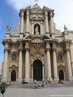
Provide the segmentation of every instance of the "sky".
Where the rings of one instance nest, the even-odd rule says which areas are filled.
[[[16,27],[19,22],[19,15],[18,15],[21,8],[24,8],[30,5],[33,6],[36,2],[34,1],[39,1],[37,2],[41,7],[46,6],[49,8],[55,9],[54,10],[55,14],[54,19],[55,24],[56,22],[56,28],[62,31],[63,31],[64,25],[66,25],[66,26],[69,30],[73,30],[73,0],[0,0],[0,35],[1,33],[0,38],[0,61],[3,61],[4,57],[4,48],[2,44],[2,41],[5,37],[6,33],[7,29],[6,31],[6,27],[9,23],[11,26],[11,34]]]

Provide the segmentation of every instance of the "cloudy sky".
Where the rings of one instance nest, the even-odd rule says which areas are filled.
[[[33,1],[38,1],[38,4],[42,7],[43,5],[53,9],[55,10],[55,13],[54,20],[56,24],[56,27],[62,31],[63,31],[63,28],[65,24],[68,29],[73,29],[73,0],[0,0],[0,35],[1,33],[0,38],[0,60],[4,61],[3,60],[3,47],[1,43],[3,38],[4,40],[5,36],[6,30],[6,25],[9,24],[10,24],[12,29],[11,28],[11,32],[12,32],[14,28],[15,28],[19,21],[19,17],[18,14],[20,9],[23,8],[24,8],[30,5],[33,6],[33,4],[37,3]]]

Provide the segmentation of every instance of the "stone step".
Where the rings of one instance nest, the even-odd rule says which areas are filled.
[[[38,88],[43,87],[43,86],[42,82],[32,83],[28,83],[24,84],[16,82],[11,82],[11,85],[10,83],[9,88]],[[53,82],[46,84],[44,84],[44,88],[48,88],[61,87],[73,87],[73,81],[64,81],[64,83]]]

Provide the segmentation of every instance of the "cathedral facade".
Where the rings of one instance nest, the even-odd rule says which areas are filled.
[[[55,80],[53,81],[64,80],[73,80],[73,31],[67,29],[65,25],[64,27],[64,31],[62,33],[60,30],[56,29],[53,18],[54,18],[54,10],[46,7],[40,8],[41,7],[37,4],[36,4],[31,7],[30,6],[24,9],[21,9],[19,15],[20,19],[20,23],[11,35],[10,32],[11,27],[9,26],[7,26],[8,32],[7,30],[6,37],[3,41],[4,49],[4,57],[3,72],[3,76],[2,80],[9,81],[21,81],[23,80],[27,82],[33,81],[35,80],[40,81],[51,80],[49,81]]]

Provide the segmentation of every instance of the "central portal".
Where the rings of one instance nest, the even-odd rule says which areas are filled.
[[[33,79],[38,81],[42,81],[42,62],[41,61],[37,59],[37,61],[36,59],[33,63]]]

